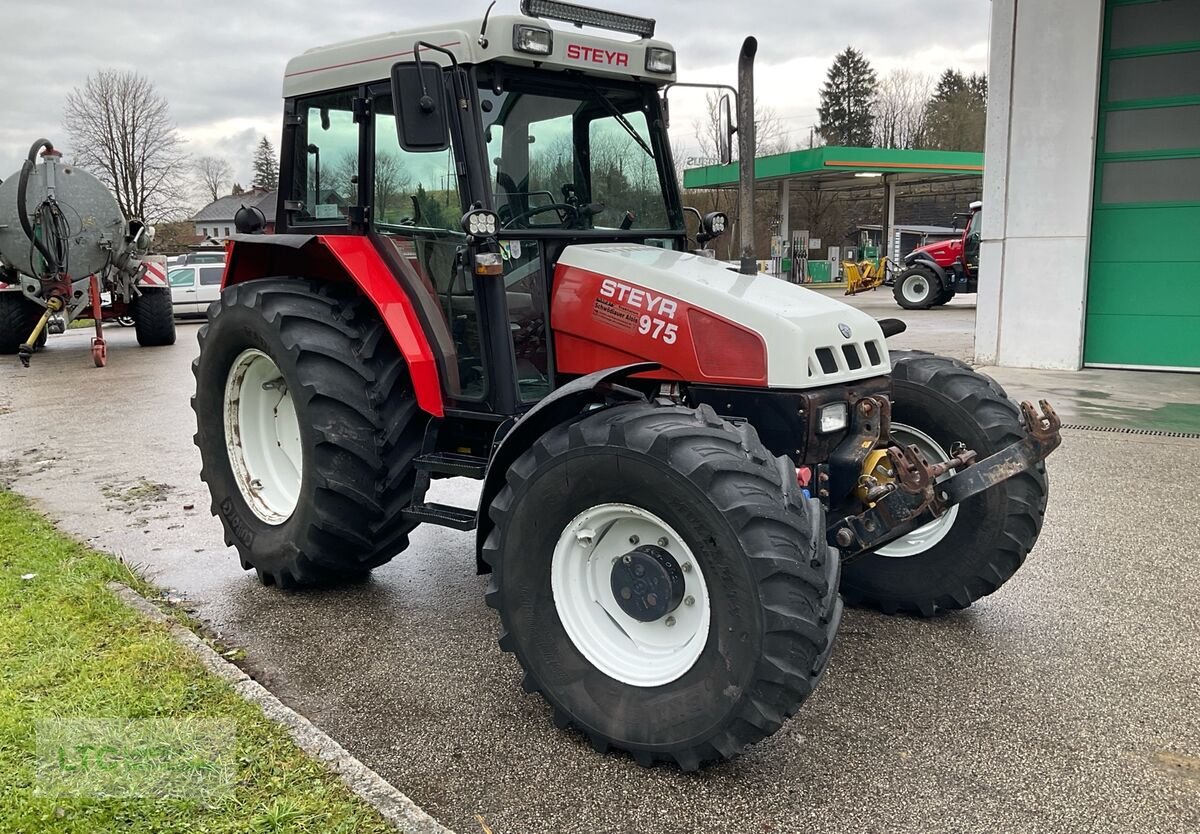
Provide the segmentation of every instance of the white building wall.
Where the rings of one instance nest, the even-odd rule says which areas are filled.
[[[1101,42],[1103,25],[1103,0],[992,0],[988,117],[983,188],[984,212],[976,334],[977,363],[1024,367],[1078,369],[1082,359]]]

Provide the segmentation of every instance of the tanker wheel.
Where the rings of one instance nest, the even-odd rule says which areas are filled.
[[[733,426],[704,405],[699,409],[638,403],[607,408],[551,430],[509,467],[506,484],[489,508],[495,524],[482,553],[492,570],[486,603],[499,610],[502,624],[501,648],[514,653],[525,672],[524,689],[541,693],[553,708],[554,723],[579,727],[598,751],[616,748],[630,752],[640,765],[669,760],[688,771],[708,761],[727,759],[777,730],[811,693],[826,667],[841,616],[837,555],[826,545],[824,509],[797,490],[794,465],[767,452],[750,425]]]
[[[202,475],[212,494],[212,511],[223,523],[226,543],[237,548],[244,568],[255,569],[262,583],[284,587],[327,582],[362,575],[406,548],[413,525],[400,512],[410,502],[425,421],[416,405],[405,363],[373,306],[357,292],[295,278],[254,280],[225,290],[208,312],[208,323],[199,331],[200,357],[192,364],[197,388],[192,403],[198,419],[195,441],[202,455]]]
[[[1020,473],[950,509],[946,515],[873,552],[852,559],[843,566],[841,590],[847,603],[877,608],[887,613],[911,613],[929,617],[940,609],[960,609],[993,592],[1013,576],[1035,544],[1041,530],[1048,493],[1048,481],[1044,463]],[[931,463],[949,460],[953,446],[961,443],[977,452],[979,461],[1026,436],[1020,412],[998,383],[954,359],[917,351],[892,351],[893,396],[892,433],[904,445],[915,445]]]
[[[173,345],[176,340],[176,331],[171,293],[169,288],[143,287],[140,293],[135,295],[130,304],[130,314],[134,321],[135,333],[139,345],[148,347]]]
[[[940,279],[932,270],[919,266],[914,266],[902,272],[896,279],[893,288],[893,294],[896,301],[903,309],[928,309],[936,304],[943,291]]]
[[[0,355],[9,355],[18,353],[19,346],[25,341],[43,313],[44,308],[24,296],[21,292],[7,291],[0,293]],[[34,349],[44,348],[47,338],[47,329],[42,330]]]

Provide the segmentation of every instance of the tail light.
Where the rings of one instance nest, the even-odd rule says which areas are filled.
[[[766,383],[766,347],[760,335],[697,309],[688,309],[688,318],[699,369],[706,377]]]

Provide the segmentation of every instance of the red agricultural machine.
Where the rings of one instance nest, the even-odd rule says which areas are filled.
[[[982,202],[971,202],[967,214],[955,214],[955,227],[960,219],[966,218],[966,224],[960,237],[928,244],[911,251],[904,259],[905,269],[894,279],[893,294],[898,304],[905,309],[927,309],[945,304],[956,294],[978,292],[978,283]]]
[[[201,331],[194,400],[204,477],[228,542],[265,584],[291,588],[361,576],[402,552],[420,523],[474,531],[477,569],[490,576],[485,602],[500,612],[500,645],[524,667],[526,688],[547,698],[559,726],[576,725],[598,750],[621,748],[643,764],[668,760],[687,770],[730,757],[778,729],[813,691],[825,670],[846,602],[917,615],[967,607],[1012,577],[1038,539],[1048,494],[1044,458],[1060,443],[1053,411],[1012,403],[998,384],[954,359],[887,348],[902,322],[879,321],[821,294],[757,273],[744,216],[741,268],[694,254],[667,136],[667,94],[675,85],[675,51],[653,35],[654,20],[547,0],[524,0],[521,14],[369,38],[305,52],[286,67],[278,233],[233,237],[222,294]],[[737,100],[743,189],[752,188],[754,39],[742,49]],[[477,506],[448,506],[427,500],[433,478],[468,477],[483,482]],[[724,231],[724,215],[702,217],[700,242]]]

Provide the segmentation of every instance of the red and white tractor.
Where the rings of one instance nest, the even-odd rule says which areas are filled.
[[[960,237],[934,242],[918,248],[907,254],[904,259],[905,269],[893,280],[893,295],[898,304],[905,309],[927,309],[945,304],[957,294],[978,292],[980,240],[982,220],[982,201],[971,202],[967,214],[955,214],[955,228],[961,218],[966,218],[966,224]]]
[[[904,328],[755,271],[744,237],[741,270],[692,253],[666,129],[665,93],[676,80],[675,51],[653,36],[654,21],[550,0],[524,0],[520,15],[352,41],[305,52],[286,67],[278,233],[233,237],[222,294],[201,331],[194,403],[203,473],[228,542],[265,584],[291,588],[362,575],[402,552],[420,523],[475,531],[477,568],[490,576],[485,602],[500,612],[500,646],[520,661],[526,689],[545,696],[559,726],[577,726],[598,750],[622,748],[642,764],[668,760],[687,770],[730,757],[777,730],[813,691],[827,666],[845,601],[918,616],[967,607],[1009,580],[1038,540],[1048,493],[1043,459],[1060,441],[1053,411],[1012,403],[997,383],[950,358],[887,348],[886,338]],[[751,70],[755,41],[743,46],[739,103],[744,182],[753,148]],[[432,478],[481,479],[478,506],[446,506],[426,499]],[[723,215],[703,218],[701,241],[723,231]]]

